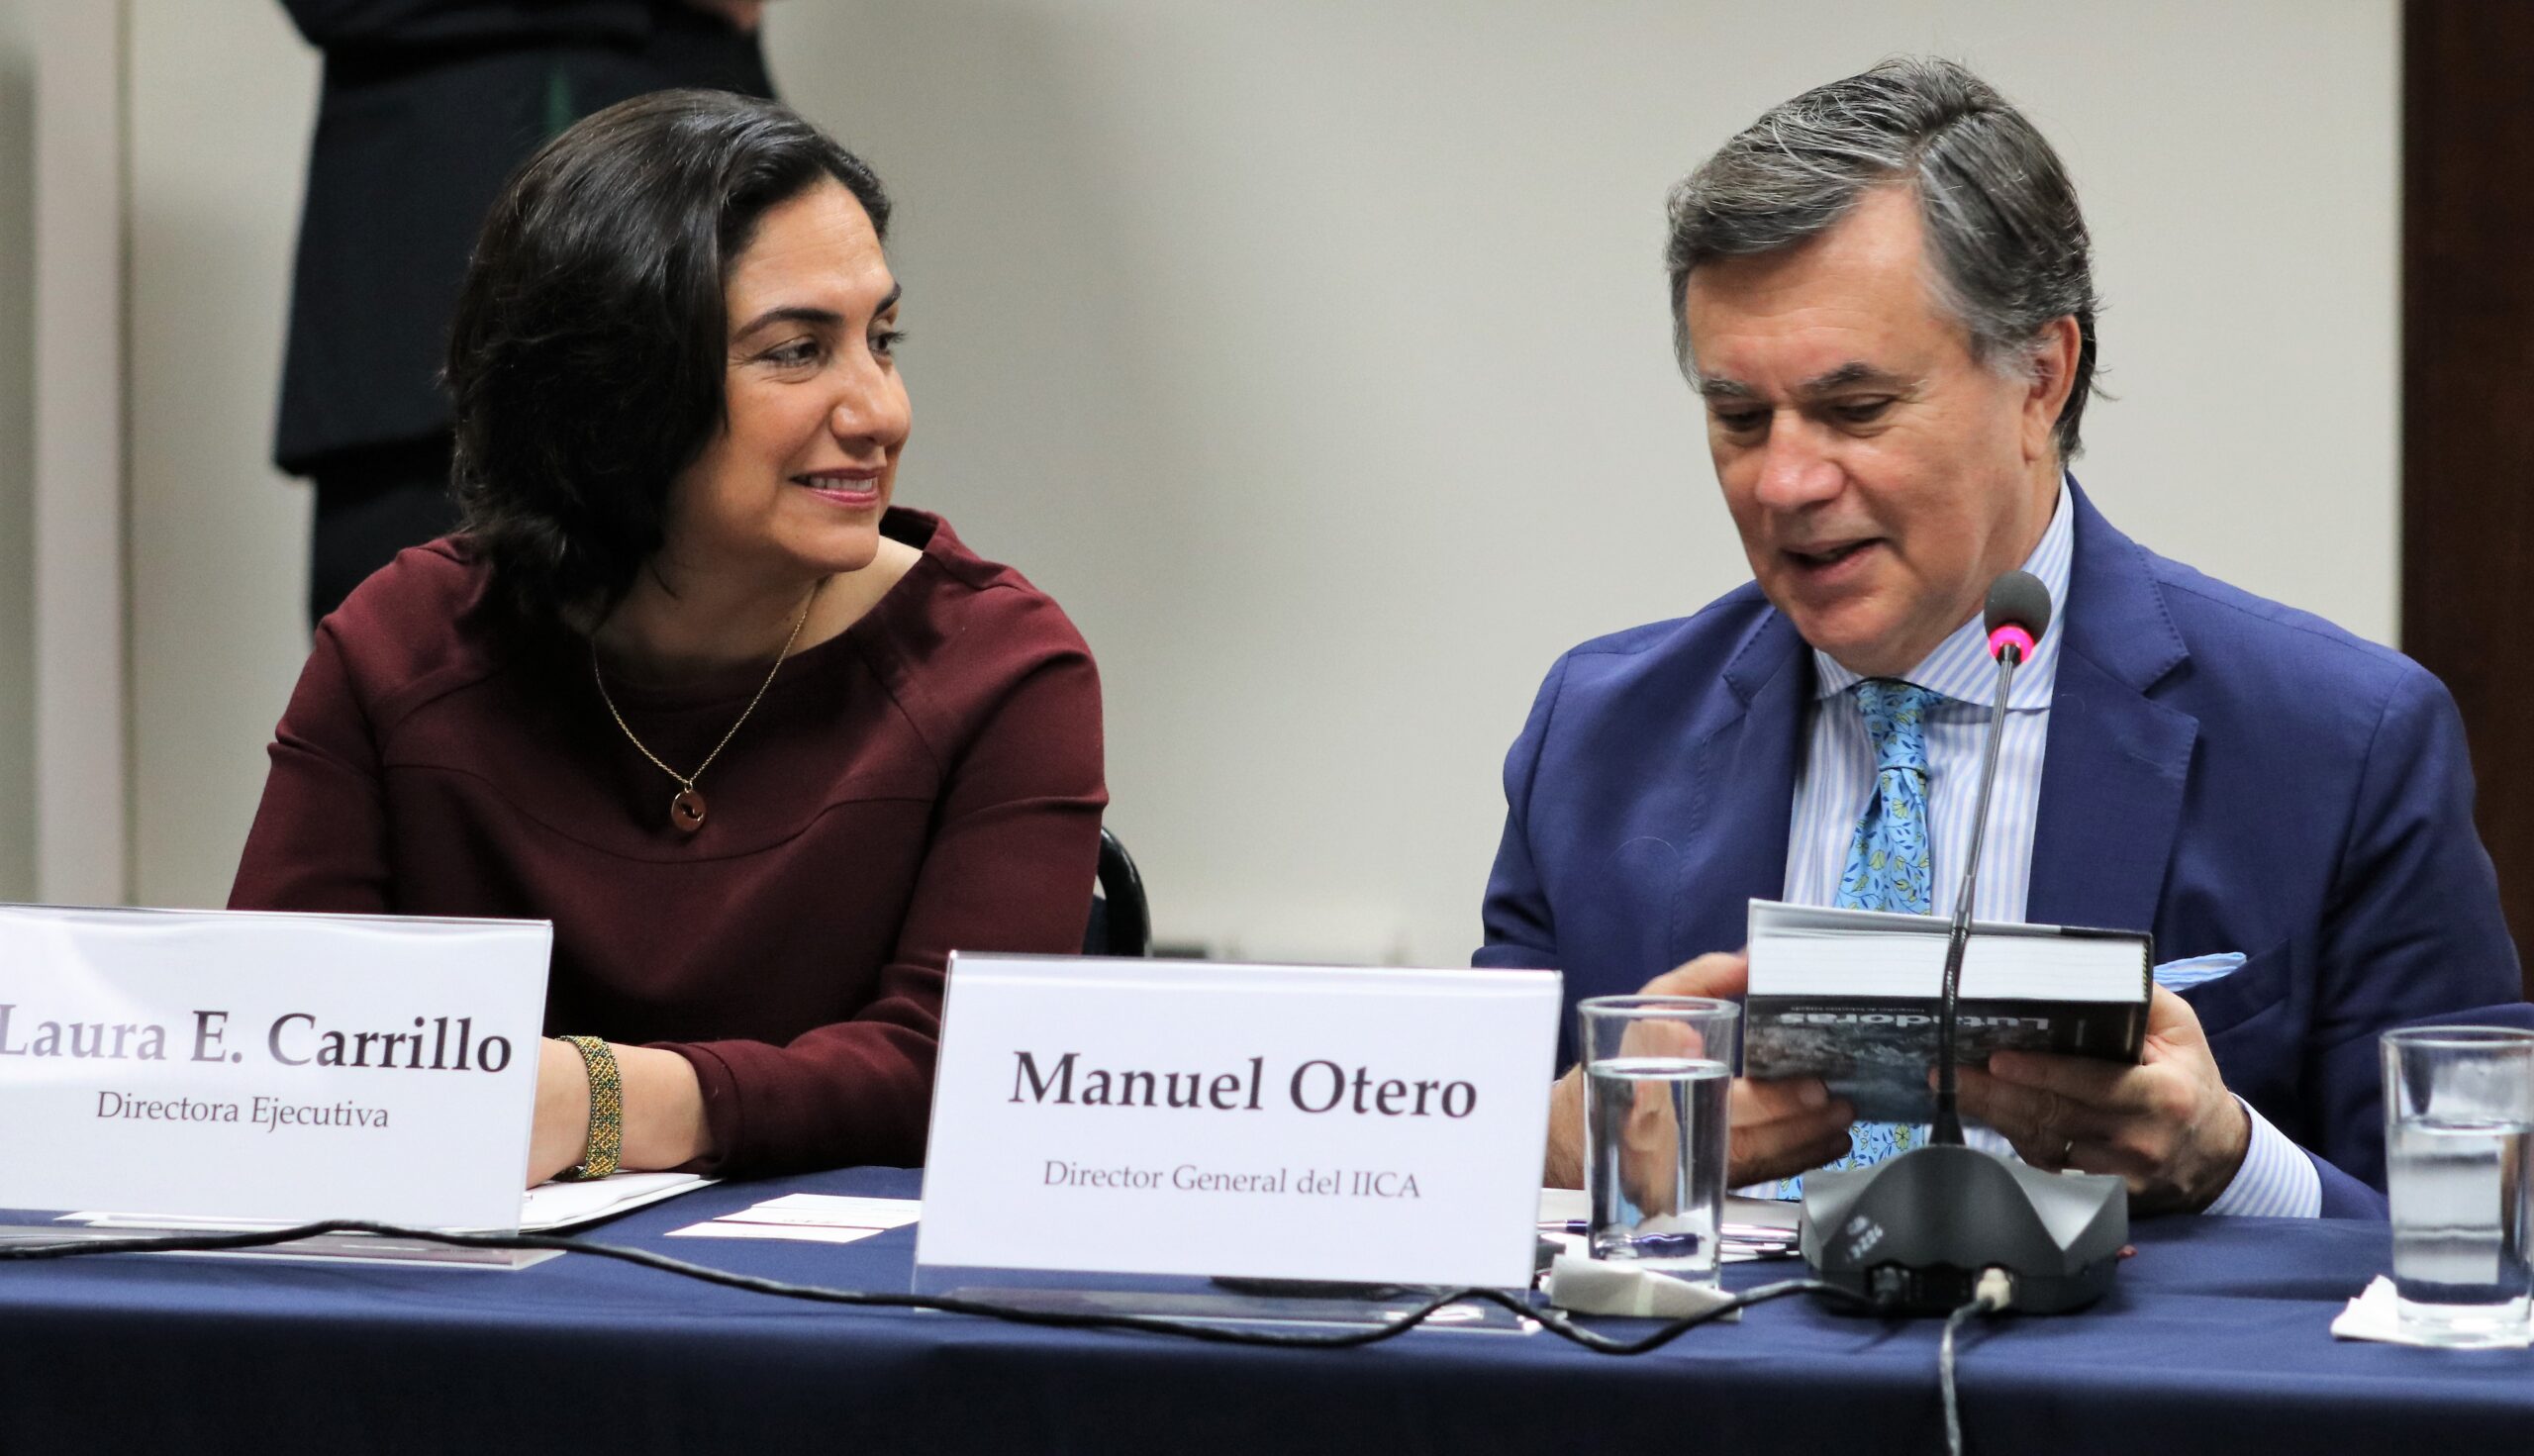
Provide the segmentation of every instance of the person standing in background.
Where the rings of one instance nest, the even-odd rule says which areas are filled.
[[[312,627],[401,549],[446,534],[458,522],[449,488],[450,409],[439,382],[452,308],[485,213],[518,164],[577,120],[636,94],[699,86],[771,99],[774,91],[756,36],[764,0],[282,0],[301,37],[324,51],[325,66],[297,249],[273,459],[283,472],[311,480],[316,492],[307,610]]]

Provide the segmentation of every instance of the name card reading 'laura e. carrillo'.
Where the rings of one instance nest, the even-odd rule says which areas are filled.
[[[952,960],[918,1239],[919,1266],[1133,1274],[1210,1275],[1507,1287],[1528,1283],[1534,1254],[1537,1194],[1561,986],[1555,972],[1376,969],[958,954]]]
[[[436,1227],[514,1228],[520,1216],[551,930],[539,922],[0,906],[0,1208],[293,1222],[343,1216]]]

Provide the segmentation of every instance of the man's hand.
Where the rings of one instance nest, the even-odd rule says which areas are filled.
[[[2250,1116],[2225,1086],[2190,1004],[2162,988],[2153,989],[2141,1064],[2127,1067],[2084,1057],[2004,1051],[1994,1054],[1986,1071],[1964,1066],[1958,1081],[1961,1110],[2004,1134],[2024,1160],[2038,1167],[2119,1175],[2127,1181],[2134,1213],[2204,1210],[2232,1181],[2250,1144]]]
[[[1853,1110],[1846,1102],[1833,1099],[1819,1080],[1756,1081],[1738,1078],[1732,1083],[1728,1104],[1730,1130],[1727,1183],[1737,1186],[1804,1172],[1846,1152]],[[1584,1073],[1579,1064],[1553,1085],[1544,1184],[1553,1187],[1584,1186]],[[1639,994],[1662,996],[1739,997],[1747,990],[1747,957],[1738,953],[1709,953],[1652,979]]]

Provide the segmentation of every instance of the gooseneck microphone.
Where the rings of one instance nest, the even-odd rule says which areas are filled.
[[[1937,1105],[1932,1140],[1870,1168],[1806,1173],[1799,1242],[1806,1262],[1825,1282],[1869,1300],[1885,1313],[1960,1314],[1967,1306],[2050,1313],[2084,1308],[2109,1290],[2127,1234],[2127,1185],[2117,1176],[2052,1173],[1963,1145],[1955,1066],[1961,965],[1970,934],[1979,861],[2013,673],[2030,656],[2052,618],[2048,590],[2028,572],[2011,571],[1992,585],[1984,617],[1998,674],[1972,829],[1948,935],[1937,1029]]]
[[[1980,858],[2014,670],[2030,656],[2049,625],[2052,607],[2046,587],[2031,573],[2017,569],[1998,577],[1988,593],[1984,615],[1990,652],[1998,665],[1997,681],[1968,851],[1950,925],[1939,1010],[1936,1109],[1930,1140],[1937,1144],[1962,1146],[1955,1060],[1960,970],[1970,931]]]

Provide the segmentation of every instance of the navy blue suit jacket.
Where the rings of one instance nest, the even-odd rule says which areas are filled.
[[[2385,1176],[2377,1034],[2399,1023],[2450,1019],[2527,1019],[2522,1004],[2485,1018],[2458,1015],[2521,999],[2517,961],[2472,814],[2474,788],[2460,720],[2442,684],[2406,657],[2156,555],[2118,533],[2077,492],[2072,571],[2039,798],[2026,917],[2033,922],[2151,931],[2160,961],[2234,950],[2250,957],[2237,972],[2188,992],[2228,1085],[2316,1159],[2327,1214],[2382,1216]],[[1744,945],[1748,900],[1782,894],[1793,792],[1814,679],[1807,645],[1751,584],[1690,618],[1627,631],[1574,647],[1552,668],[1505,766],[1509,819],[1486,898],[1480,965],[1559,968],[1568,999],[1628,992],[1695,955]]]

